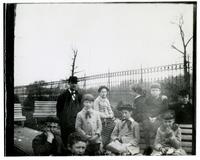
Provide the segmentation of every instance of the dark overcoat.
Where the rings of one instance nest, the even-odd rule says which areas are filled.
[[[47,136],[44,131],[42,134],[38,135],[33,139],[32,144],[33,151],[35,156],[47,156],[51,155],[58,156],[63,154],[64,150],[64,146],[61,139],[60,135],[54,134],[54,138],[52,142],[53,143],[49,143],[47,140]]]
[[[179,124],[193,124],[194,120],[194,109],[192,104],[190,103],[185,104],[179,103],[175,103],[177,104],[170,105],[170,109],[174,110],[175,114],[175,122]]]
[[[56,106],[57,112],[57,116],[59,120],[59,122],[61,129],[61,136],[64,144],[67,145],[67,138],[70,133],[75,132],[75,123],[77,114],[82,108],[81,103],[82,95],[77,91],[75,91],[75,96],[76,94],[74,101],[72,98],[72,92],[71,94],[69,90],[67,90],[59,96],[57,100],[57,104]]]

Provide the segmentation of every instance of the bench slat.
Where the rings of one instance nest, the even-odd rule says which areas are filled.
[[[188,140],[186,141],[192,141],[192,135],[183,135],[182,133],[182,141]]]
[[[22,107],[20,103],[15,103],[14,106],[14,119],[15,123],[17,121],[24,121],[27,119],[25,118],[27,117],[23,116],[22,111]]]
[[[180,128],[185,128],[192,129],[192,124],[180,124]]]
[[[56,115],[56,113],[34,113],[33,116],[40,116],[45,115],[43,116],[48,115]]]
[[[181,133],[184,134],[192,134],[192,129],[181,129]]]
[[[56,117],[56,106],[57,102],[55,101],[35,101],[34,104],[34,108],[35,106],[33,116],[35,118],[50,117],[48,116],[52,117]]]

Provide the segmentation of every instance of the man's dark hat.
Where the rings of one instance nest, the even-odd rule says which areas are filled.
[[[128,104],[123,104],[122,106],[118,107],[118,109],[119,111],[124,110],[132,111],[133,109],[132,105]]]
[[[100,86],[98,90],[98,92],[101,92],[102,89],[107,89],[105,90],[109,91],[109,88],[105,86]]]
[[[77,77],[75,76],[70,76],[68,80],[66,81],[69,83],[77,84],[79,81]]]

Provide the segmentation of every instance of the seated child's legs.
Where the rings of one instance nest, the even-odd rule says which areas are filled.
[[[89,155],[93,156],[96,155],[100,155],[100,153],[99,153],[101,150],[101,143],[97,143],[91,144],[92,143],[88,144],[86,151],[86,154]]]
[[[154,140],[155,136],[156,133],[153,125],[149,120],[145,120],[142,125],[143,125],[144,131],[144,136],[146,147],[153,145]]]
[[[184,151],[186,150],[183,150],[181,147],[180,149],[176,149],[173,155],[176,156],[181,156],[186,155],[188,154]]]
[[[161,151],[153,150],[153,153],[152,151],[151,156],[161,156],[162,154],[162,152]]]

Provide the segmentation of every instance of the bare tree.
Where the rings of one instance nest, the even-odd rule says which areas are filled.
[[[179,23],[174,23],[173,21],[173,24],[176,24],[178,26],[181,38],[183,49],[184,50],[180,49],[173,44],[170,46],[174,49],[183,55],[183,59],[184,71],[184,80],[186,84],[187,87],[189,84],[189,66],[188,68],[189,64],[188,65],[189,61],[187,61],[187,47],[191,40],[192,40],[193,36],[192,36],[187,40],[186,41],[184,30],[183,32],[183,28],[184,20],[182,14],[181,17],[179,19]]]
[[[74,76],[76,72],[75,71],[75,70],[77,67],[75,63],[76,63],[76,59],[78,51],[77,49],[72,48],[73,53],[72,64],[71,76]]]

